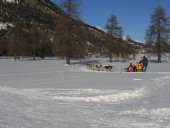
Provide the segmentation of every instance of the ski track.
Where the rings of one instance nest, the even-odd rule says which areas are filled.
[[[144,88],[135,90],[131,90],[127,91],[128,90],[123,91],[115,90],[106,90],[88,89],[57,89],[53,88],[47,89],[18,89],[6,87],[1,87],[1,91],[10,93],[11,94],[17,95],[22,97],[23,96],[27,97],[29,99],[38,99],[55,100],[69,102],[104,102],[108,103],[113,102],[117,102],[126,100],[130,99],[129,100],[141,97],[145,93],[145,89]]]

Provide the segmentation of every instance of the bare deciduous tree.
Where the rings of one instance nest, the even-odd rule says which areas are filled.
[[[9,49],[11,50],[9,50],[12,55],[13,55],[15,60],[19,59],[19,58],[22,54],[22,50],[23,50],[25,46],[24,41],[26,37],[26,31],[25,29],[23,20],[16,19],[14,22],[14,26],[10,28],[8,35],[10,37],[8,38],[9,44]]]
[[[67,16],[64,20],[63,18],[63,22],[61,26],[58,27],[61,28],[62,28],[59,35],[61,35],[60,38],[60,40],[57,40],[59,45],[58,46],[60,45],[60,47],[62,50],[61,54],[66,58],[66,64],[70,64],[70,59],[74,52],[75,52],[75,47],[73,46],[76,46],[77,38],[78,36],[75,31],[77,29],[78,25],[76,23],[74,18],[76,18],[77,20],[78,15],[77,11],[79,4],[74,0],[63,0],[62,4],[61,2],[61,7],[64,9],[67,14]]]

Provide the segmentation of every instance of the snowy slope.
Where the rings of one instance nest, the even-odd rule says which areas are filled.
[[[97,62],[103,64],[108,64],[107,59],[99,58],[90,60],[72,61],[73,65],[64,65],[65,61],[53,58],[49,58],[46,60],[36,60],[38,61],[26,60],[16,61],[9,59],[0,59],[0,118],[0,127],[5,128],[85,128],[161,128],[166,128],[170,127],[170,67],[169,69],[170,63],[169,58],[164,59],[165,61],[161,64],[154,63],[153,58],[149,57],[150,61],[148,69],[146,73],[121,73],[117,71],[113,72],[99,71],[92,71],[86,68],[86,65],[81,65],[80,62]],[[119,63],[115,61],[112,65],[123,67],[128,65],[130,62]],[[134,62],[138,60],[130,60]]]

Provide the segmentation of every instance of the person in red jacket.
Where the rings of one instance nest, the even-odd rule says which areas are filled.
[[[128,68],[128,71],[131,72],[133,72],[133,66],[131,62]]]

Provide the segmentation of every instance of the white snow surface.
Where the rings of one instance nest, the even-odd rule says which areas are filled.
[[[80,60],[71,60],[72,65],[65,65],[65,61],[55,58],[46,58],[46,60],[38,60],[34,61],[27,58],[23,58],[19,61],[15,61],[12,59],[0,59],[0,128],[169,128],[170,126],[170,57],[168,56],[164,57],[162,63],[155,63],[156,58],[148,55],[149,61],[147,72],[129,73],[119,72],[119,69],[128,66],[130,62],[134,62],[139,61],[140,54],[136,60],[124,61],[120,63],[115,60],[113,63],[109,63],[107,58],[96,58]],[[104,65],[112,65],[116,67],[114,71],[110,72],[104,71],[94,71],[87,69],[86,64],[87,63],[96,63]]]

